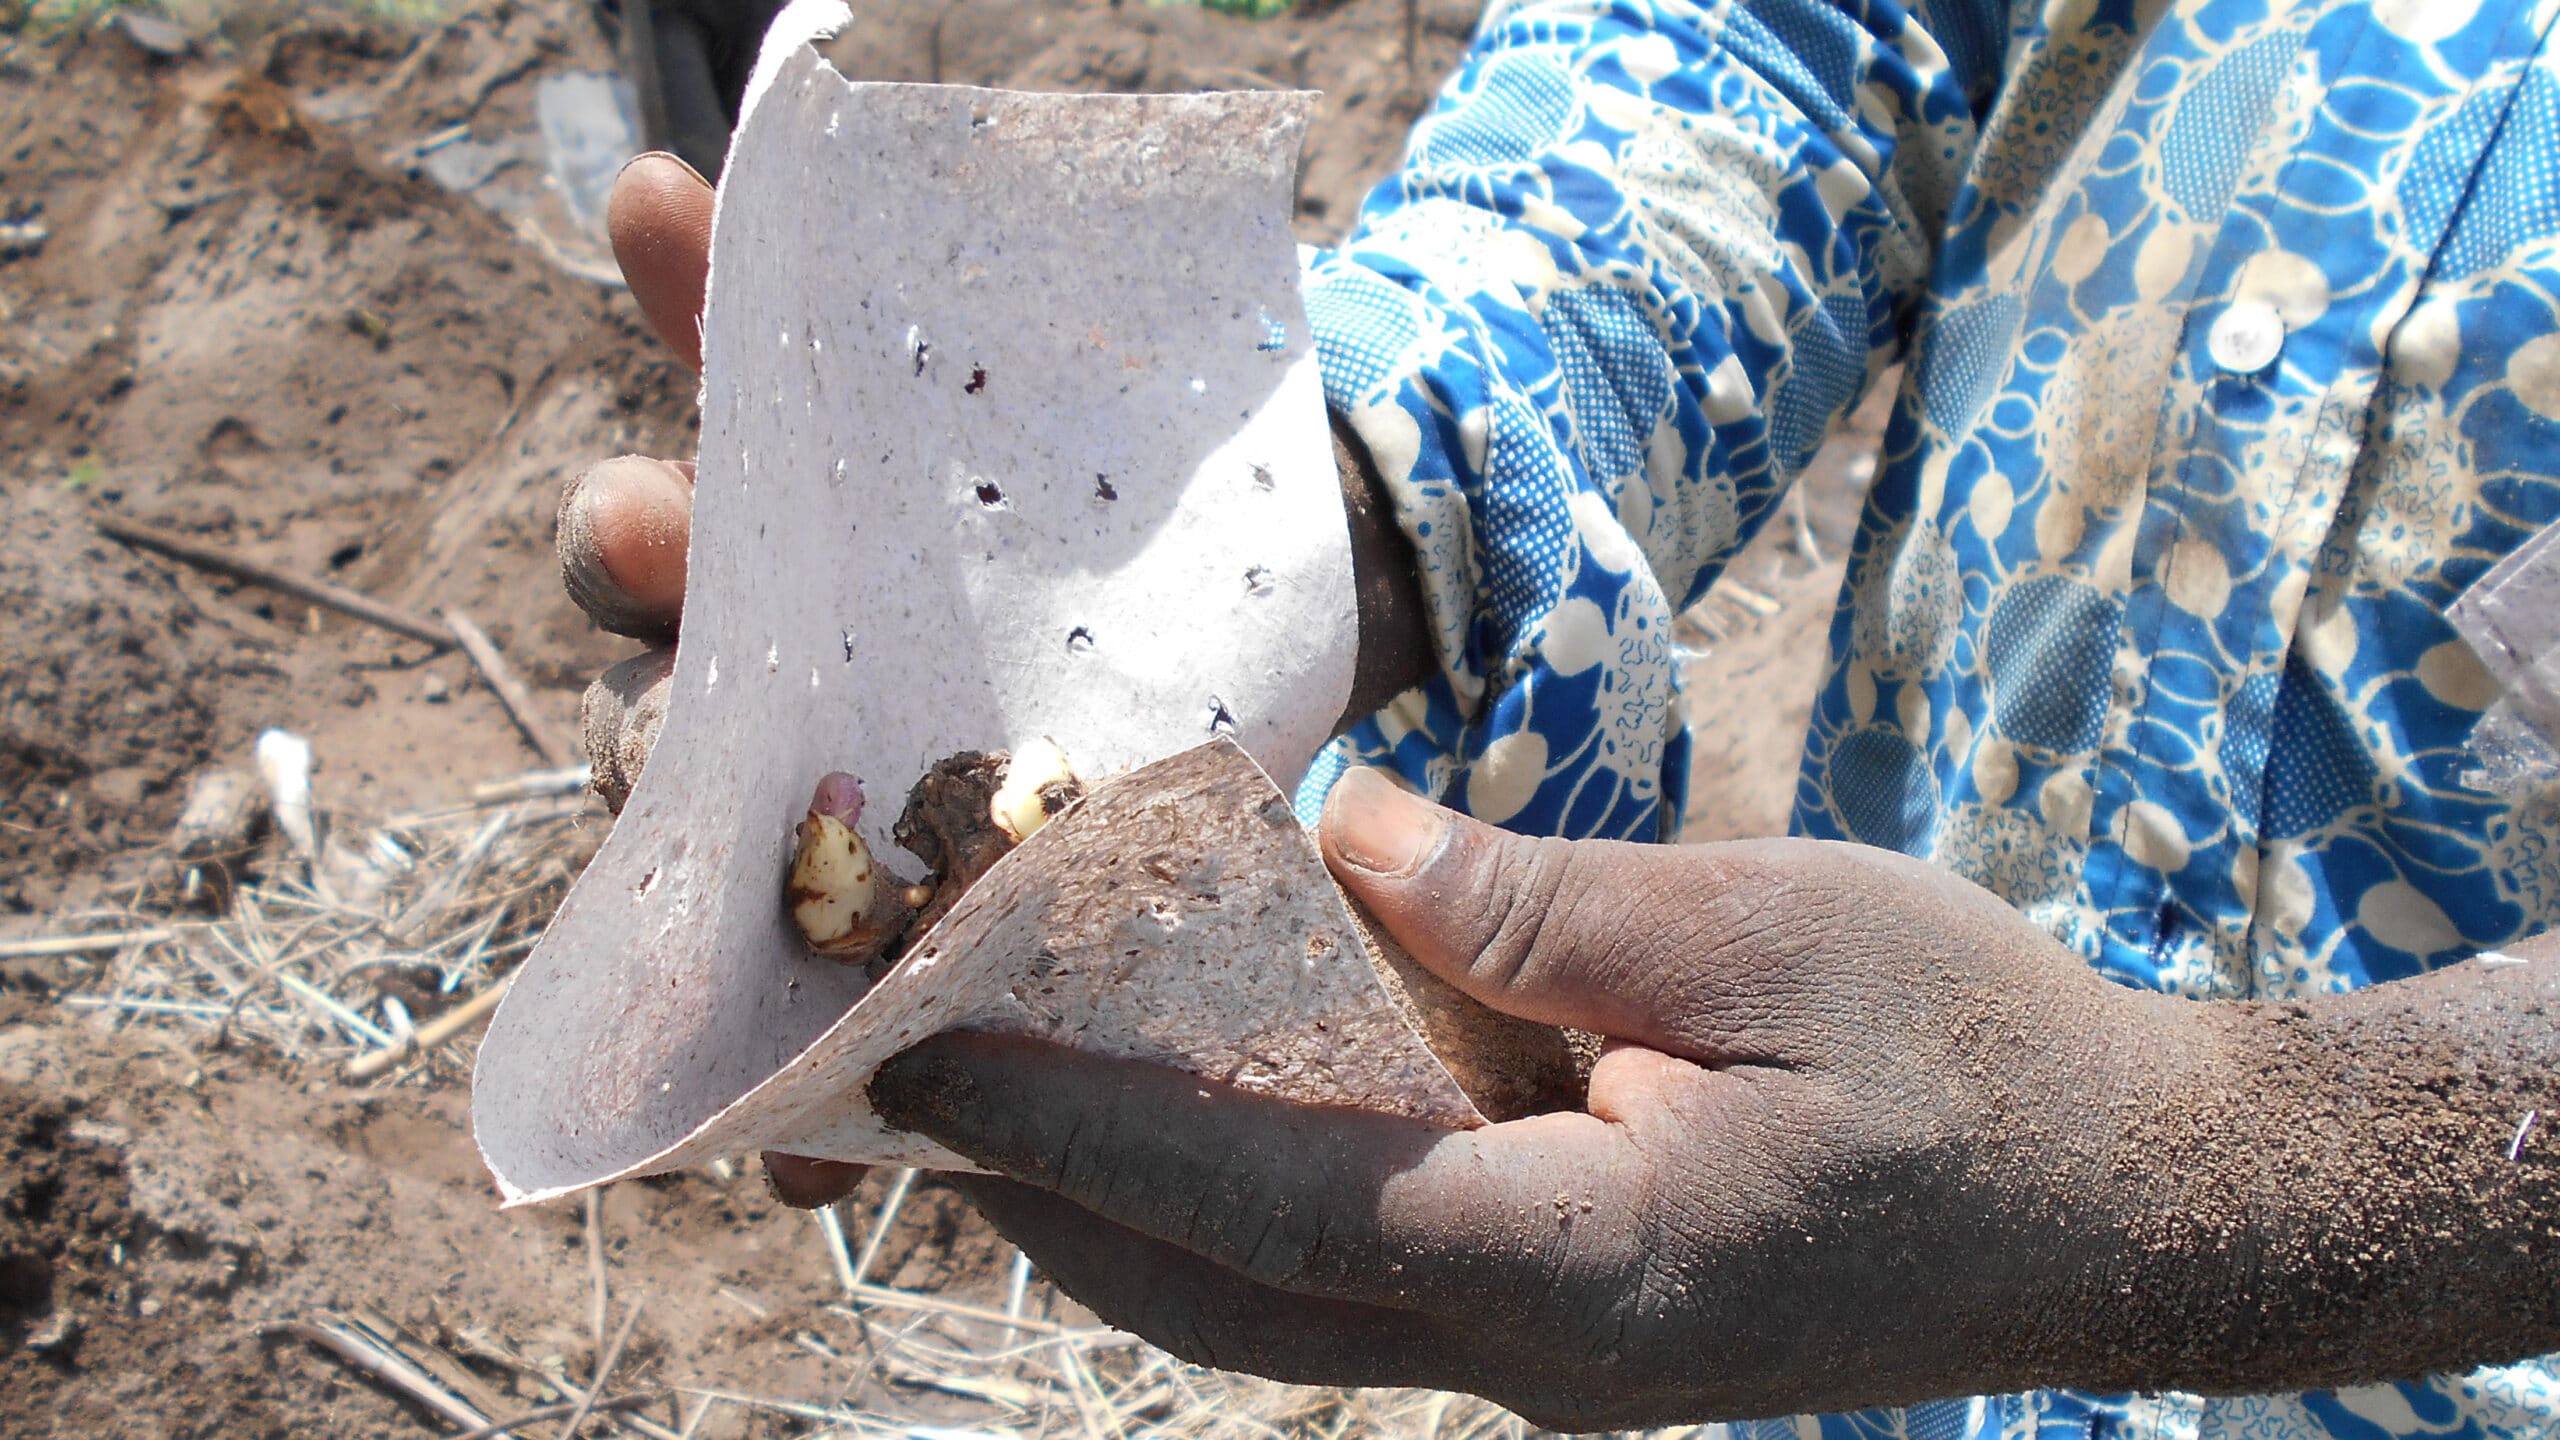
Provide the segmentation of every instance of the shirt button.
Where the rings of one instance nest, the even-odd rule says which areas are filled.
[[[2209,358],[2225,373],[2233,375],[2256,375],[2271,366],[2282,349],[2286,330],[2277,309],[2267,303],[2251,300],[2231,304],[2213,321],[2207,336]]]

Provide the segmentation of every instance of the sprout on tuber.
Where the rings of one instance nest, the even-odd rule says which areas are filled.
[[[991,821],[1016,845],[1027,839],[1082,794],[1082,788],[1059,745],[1043,736],[1014,750],[1005,765],[1003,778],[990,803]]]

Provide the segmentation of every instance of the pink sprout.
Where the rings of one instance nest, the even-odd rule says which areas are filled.
[[[859,780],[853,775],[843,772],[830,772],[818,781],[809,808],[812,814],[831,816],[850,828],[858,824],[864,804],[864,796]]]

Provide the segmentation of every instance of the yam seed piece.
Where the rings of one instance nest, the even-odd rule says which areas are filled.
[[[849,774],[834,771],[817,782],[810,806],[795,830],[795,850],[785,892],[795,923],[815,954],[862,962],[880,954],[905,931],[914,907],[905,903],[904,890],[879,865],[855,827],[862,811],[863,797],[859,782]]]
[[[879,863],[856,830],[863,802],[858,781],[840,772],[823,777],[795,834],[795,849],[786,896],[795,922],[814,953],[882,971],[902,953],[908,938],[926,933],[1002,856],[1082,796],[1083,788],[1057,745],[1045,739],[1027,743],[1016,753],[964,751],[932,766],[913,788],[892,833],[930,871],[924,883],[905,883]]]

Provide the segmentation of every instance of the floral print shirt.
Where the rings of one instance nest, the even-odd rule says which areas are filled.
[[[2495,687],[2443,617],[2468,584],[2560,512],[2560,0],[1521,0],[1488,13],[1471,53],[1342,247],[1310,258],[1305,289],[1329,392],[1383,471],[1420,558],[1442,671],[1325,752],[1301,796],[1312,807],[1347,764],[1377,765],[1478,816],[1533,833],[1672,839],[1686,782],[1672,622],[1777,503],[1837,417],[1896,359],[1910,360],[1851,562],[1797,790],[1796,829],[1923,855],[1995,891],[2115,980],[2201,998],[2306,996],[2402,978],[2543,929],[2560,909],[2560,790],[2504,798],[2478,785],[2467,739]],[[2560,1432],[2560,1367],[2545,1361],[2353,1391],[2240,1399],[2029,1394],[1735,1428],[1741,1436],[2454,1437]]]

